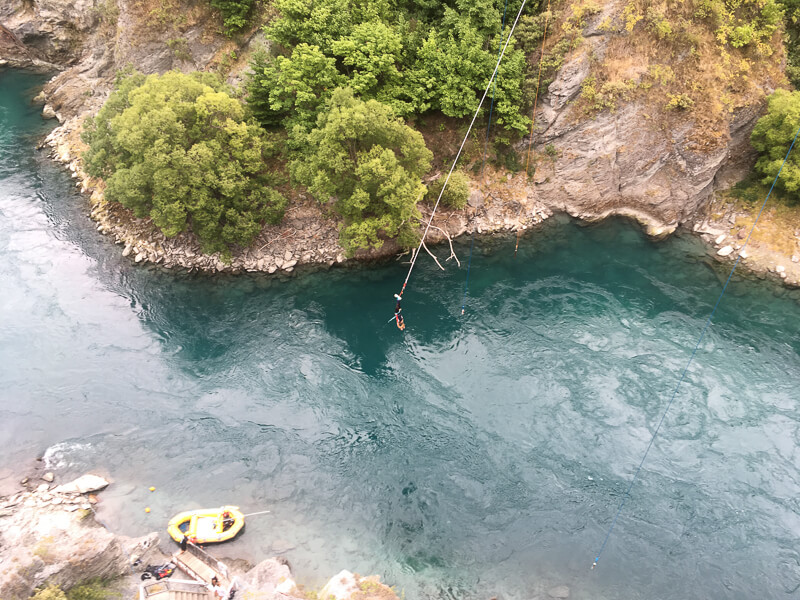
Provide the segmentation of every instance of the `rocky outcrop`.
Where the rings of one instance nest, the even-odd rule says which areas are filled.
[[[339,600],[397,600],[397,596],[391,588],[381,583],[379,576],[362,577],[347,570],[343,570],[327,582],[317,596],[320,598]]]
[[[582,87],[595,66],[607,55],[611,43],[628,35],[610,26],[602,28],[597,24],[618,21],[623,6],[611,2],[584,28],[582,45],[570,54],[538,106],[533,144],[542,158],[537,163],[531,196],[554,210],[564,211],[581,219],[596,220],[612,215],[629,216],[641,222],[651,234],[662,235],[673,231],[678,225],[693,221],[716,190],[727,188],[748,173],[756,158],[749,142],[750,132],[764,109],[763,96],[773,90],[766,75],[762,90],[741,99],[740,105],[716,123],[713,144],[698,143],[696,118],[690,113],[668,112],[652,97],[643,92],[628,99],[620,98],[616,106],[598,111],[589,109],[579,103]],[[647,64],[628,66],[629,86],[643,89],[650,85],[646,80]],[[529,140],[527,136],[518,146],[519,151],[527,151]]]
[[[252,600],[266,600],[272,598],[279,594],[290,596],[297,586],[292,576],[291,570],[286,560],[281,558],[270,558],[261,562],[243,576],[241,580],[247,591],[246,597]]]
[[[129,556],[143,554],[153,545],[156,538],[151,536],[134,540],[115,535],[94,521],[92,507],[93,499],[78,490],[98,487],[99,481],[83,479],[54,489],[48,482],[40,483],[35,490],[18,493],[0,501],[0,568],[4,575],[0,580],[0,597],[4,600],[21,600],[29,598],[37,586],[52,582],[66,590],[91,578],[114,578],[131,572]]]

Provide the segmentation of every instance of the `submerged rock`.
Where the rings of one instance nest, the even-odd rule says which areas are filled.
[[[570,593],[568,586],[564,585],[560,585],[550,589],[548,592],[548,596],[552,598],[563,599],[569,598]]]

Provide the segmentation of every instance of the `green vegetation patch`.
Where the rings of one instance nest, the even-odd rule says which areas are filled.
[[[301,149],[298,157],[290,165],[292,175],[310,191],[319,202],[332,204],[336,212],[345,219],[339,240],[349,253],[372,246],[380,247],[385,237],[397,237],[402,246],[414,244],[420,215],[416,205],[425,190],[419,179],[429,169],[432,154],[426,147],[421,134],[404,124],[389,107],[374,100],[362,101],[348,88],[334,90],[310,133],[297,133],[296,142]]]
[[[223,24],[228,35],[230,35],[245,28],[250,22],[250,18],[254,8],[255,0],[210,0],[211,6],[218,10],[221,14],[223,18]]]
[[[442,189],[447,178],[446,174],[441,175],[431,186],[426,197],[430,202],[435,202],[441,193],[441,203],[446,206],[457,209],[461,209],[466,206],[469,198],[469,179],[466,174],[459,170],[457,170],[452,173],[443,194]]]
[[[249,86],[249,101],[258,120],[268,127],[288,120],[290,128],[298,125],[307,129],[314,124],[316,115],[335,87],[348,86],[359,98],[377,100],[391,107],[399,117],[437,110],[450,117],[464,117],[473,111],[493,72],[502,36],[500,30],[502,3],[490,0],[453,0],[443,3],[420,0],[276,0],[274,6],[281,15],[265,28],[266,35],[284,49],[276,56],[260,56],[252,63],[254,74]],[[499,70],[494,99],[495,122],[505,128],[523,133],[529,127],[529,119],[521,114],[525,57],[512,40]],[[508,7],[508,15],[518,9],[519,1],[512,1]]]
[[[800,126],[800,92],[796,91],[791,92],[779,89],[769,98],[767,114],[758,121],[751,135],[751,143],[760,154],[755,166],[756,172],[762,176],[761,182],[765,185],[770,185],[780,171],[780,176],[775,185],[777,189],[784,192],[791,203],[797,203],[800,199],[800,156],[796,147],[783,164],[786,154]]]
[[[277,179],[266,162],[275,151],[275,146],[259,126],[246,118],[244,105],[230,96],[218,76],[207,73],[186,74],[170,72],[160,76],[135,73],[123,79],[95,118],[86,121],[83,139],[90,147],[84,155],[87,173],[106,180],[106,198],[132,210],[137,217],[149,217],[168,238],[190,229],[196,234],[206,252],[223,251],[250,244],[260,231],[263,224],[281,221],[286,201],[273,187]]]

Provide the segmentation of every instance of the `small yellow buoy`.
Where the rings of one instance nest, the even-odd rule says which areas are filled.
[[[149,489],[149,491],[154,492],[156,488],[153,486],[152,485]]]
[[[150,507],[146,507],[145,510],[146,513],[150,513],[151,511]]]

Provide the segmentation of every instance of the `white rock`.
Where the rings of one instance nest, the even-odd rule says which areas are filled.
[[[270,265],[268,269],[267,270],[269,274],[274,274],[278,269],[279,268],[275,265]]]
[[[46,103],[42,111],[42,117],[46,119],[53,119],[57,117],[56,113],[52,106]]]
[[[122,256],[125,257],[129,256],[131,254],[132,248],[130,244],[126,244],[125,248],[123,249]]]
[[[284,255],[284,261],[291,261],[293,257],[293,255],[291,251],[287,249]]]
[[[283,267],[286,270],[292,269],[297,263],[298,261],[294,259],[287,262],[284,262]]]
[[[726,239],[727,235],[725,234],[720,234],[715,240],[715,244],[718,245],[722,244],[722,242]]]
[[[37,493],[41,493],[45,492],[49,490],[49,484],[47,483],[42,483],[37,487],[36,491]]]
[[[329,580],[319,593],[319,597],[327,599],[332,598],[339,600],[349,600],[354,593],[360,591],[356,580],[354,574],[346,570],[342,570],[341,572]]]
[[[781,265],[777,265],[775,269],[776,272],[779,273],[783,273],[785,272],[785,268]]]
[[[86,474],[69,483],[59,486],[53,490],[53,493],[78,493],[83,494],[100,490],[108,486],[109,482],[103,478],[92,474]]]
[[[796,263],[800,262],[800,256],[794,255],[792,255],[791,260],[794,263]]]
[[[728,245],[720,249],[717,253],[717,255],[724,257],[730,255],[734,250],[732,246]]]
[[[787,275],[785,272],[780,272],[779,275],[782,279],[786,279]]]
[[[134,260],[137,263],[141,262],[145,257],[144,253],[140,253],[137,253]]]
[[[51,472],[46,472],[41,478],[42,480],[47,482],[49,483],[54,481],[54,474]]]
[[[747,249],[743,249],[739,252],[739,256],[743,259],[745,259],[749,257],[749,255],[746,250]]]

